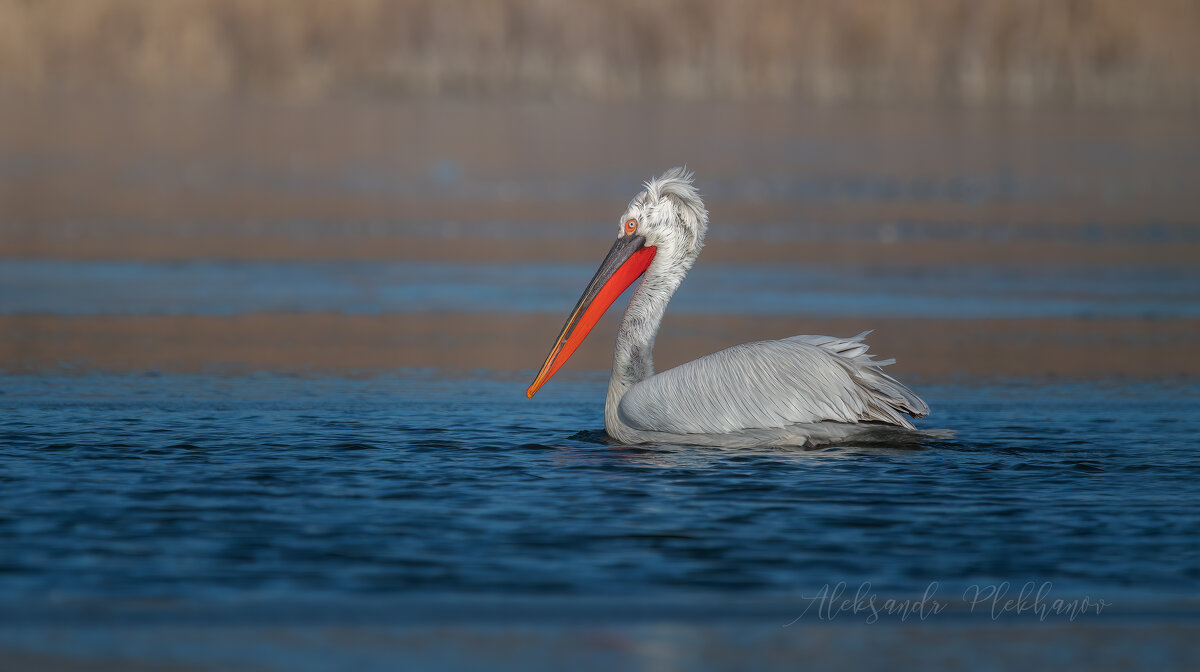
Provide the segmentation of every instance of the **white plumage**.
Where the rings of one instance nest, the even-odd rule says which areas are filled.
[[[809,335],[737,345],[656,374],[632,385],[617,404],[615,418],[606,418],[606,429],[612,436],[628,442],[657,441],[727,445],[774,443],[809,445],[850,437],[860,429],[878,430],[877,426],[859,423],[881,423],[907,429],[914,428],[905,415],[925,416],[929,408],[910,390],[878,368],[891,362],[873,362],[862,340],[866,333],[847,339]]]
[[[913,428],[903,413],[923,415],[929,411],[924,403],[898,382],[882,373],[870,360],[860,336],[844,340],[820,336],[801,336],[734,346],[652,376],[633,385],[618,404],[618,420],[630,429],[681,434],[718,434],[750,429],[770,429],[796,424],[832,421],[847,423],[880,422]]]
[[[913,430],[907,416],[924,417],[929,407],[909,389],[880,370],[894,360],[874,361],[862,340],[868,332],[849,338],[805,335],[738,345],[655,374],[651,352],[666,306],[702,248],[709,216],[687,170],[677,167],[646,183],[645,190],[632,200],[621,221],[635,223],[637,239],[624,240],[627,229],[623,228],[613,249],[654,247],[654,254],[626,308],[618,334],[605,411],[605,427],[610,436],[625,443],[656,442],[730,446],[779,445],[816,445],[889,430]],[[529,394],[539,388],[559,351],[557,343]],[[574,314],[560,337],[560,341],[574,329]],[[589,301],[590,285],[580,305]]]

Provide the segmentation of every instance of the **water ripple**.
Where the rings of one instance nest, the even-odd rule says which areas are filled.
[[[0,436],[0,589],[11,595],[207,596],[249,590],[267,594],[371,594],[414,591],[628,594],[667,591],[803,592],[833,581],[870,581],[881,589],[918,592],[932,580],[947,586],[986,580],[1043,581],[1085,589],[1196,590],[1199,523],[1193,504],[1200,496],[1198,385],[1185,383],[922,385],[936,414],[929,426],[954,428],[958,436],[910,446],[844,445],[810,450],[613,445],[600,429],[604,383],[596,380],[556,381],[555,395],[531,403],[498,380],[444,381],[399,376],[362,381],[330,378],[304,380],[302,396],[291,376],[236,379],[202,376],[5,377],[0,404],[5,430]]]

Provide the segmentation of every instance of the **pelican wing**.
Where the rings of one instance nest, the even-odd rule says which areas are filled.
[[[906,387],[879,369],[895,360],[873,361],[862,341],[869,331],[849,339],[809,335],[738,345],[657,374],[633,385],[620,401],[618,412],[621,420],[634,429],[685,434],[714,434],[828,421],[847,423],[873,421],[913,428],[905,414],[921,418],[928,413],[928,406]]]

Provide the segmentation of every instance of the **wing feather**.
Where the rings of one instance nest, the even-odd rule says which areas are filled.
[[[808,335],[734,346],[655,375],[632,386],[619,403],[619,419],[634,429],[682,434],[717,433],[785,427],[789,425],[830,421],[848,423],[875,421],[912,428],[905,414],[923,418],[929,408],[907,387],[883,373],[880,368],[894,360],[873,361],[863,340],[869,331],[849,339]]]

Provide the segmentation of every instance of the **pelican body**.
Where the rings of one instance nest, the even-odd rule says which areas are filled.
[[[849,338],[804,335],[737,345],[656,374],[652,358],[654,341],[669,302],[703,247],[709,217],[689,171],[677,167],[647,182],[622,215],[616,241],[570,315],[526,395],[531,398],[572,355],[611,304],[639,277],[643,280],[631,295],[618,331],[604,415],[606,432],[615,440],[629,444],[650,442],[741,447],[768,445],[819,445],[892,430],[914,430],[907,416],[922,417],[930,411],[925,403],[905,386],[880,370],[895,360],[874,361],[863,341],[868,332]]]

